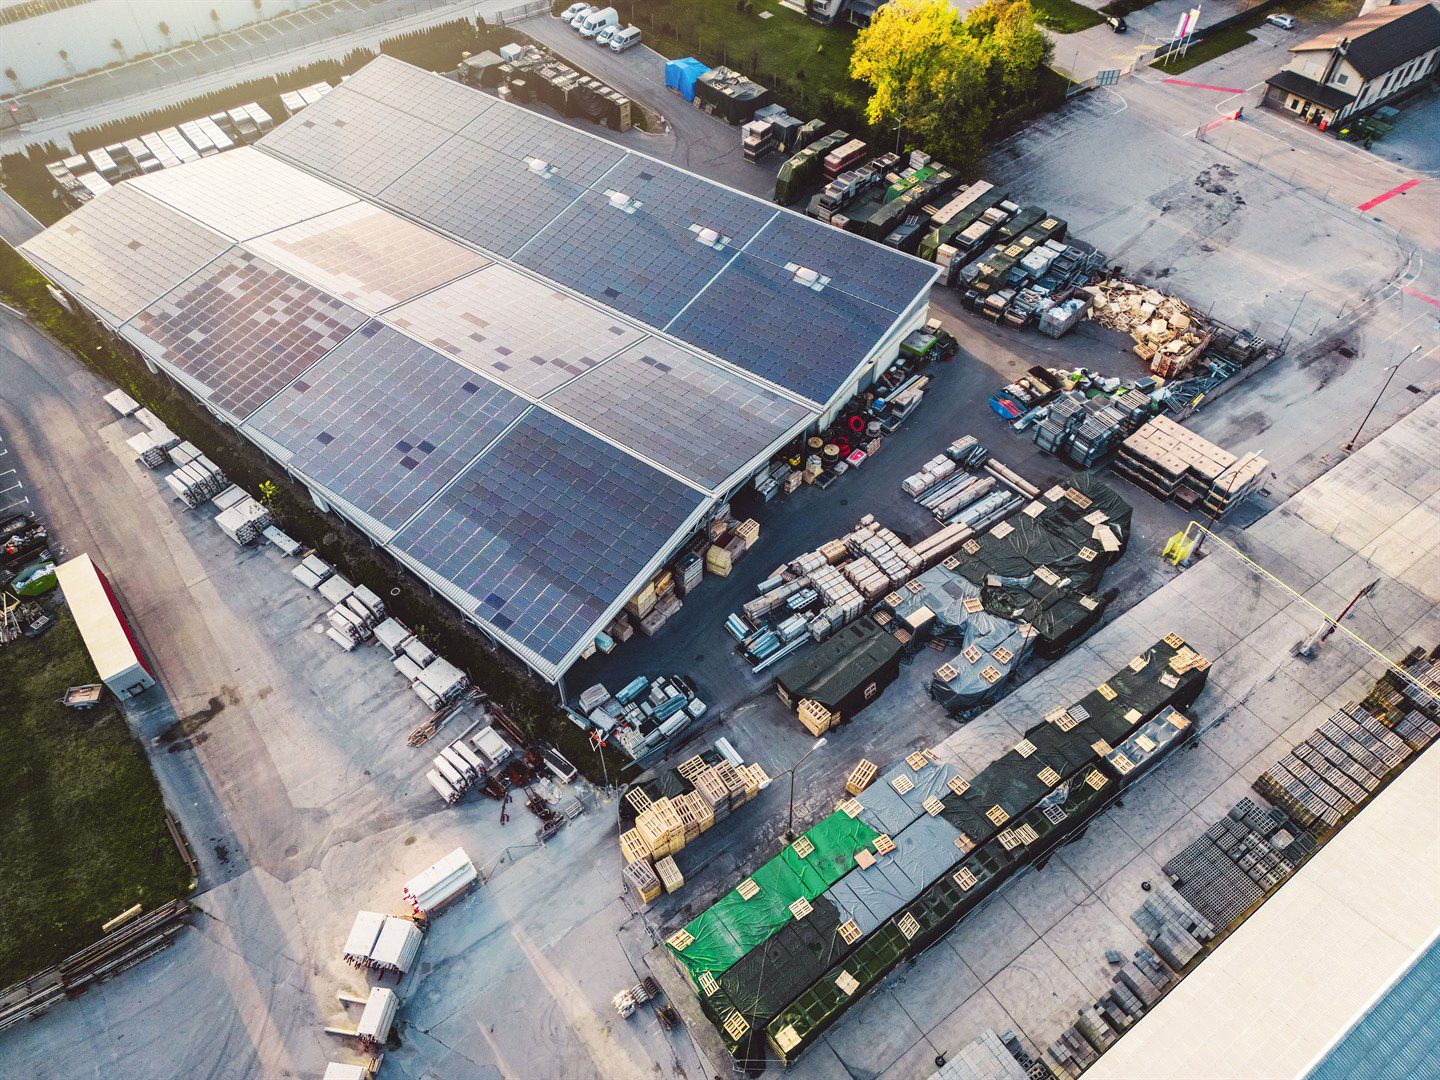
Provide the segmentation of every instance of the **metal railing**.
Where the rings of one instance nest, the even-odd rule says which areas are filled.
[[[549,14],[551,7],[549,0],[532,0],[532,2],[503,10],[494,14],[489,20],[493,25],[504,26],[536,17]]]

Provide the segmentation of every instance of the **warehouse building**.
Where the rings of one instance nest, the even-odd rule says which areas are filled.
[[[23,252],[45,275],[308,486],[318,504],[347,518],[544,678],[557,682],[630,597],[795,435],[822,424],[895,360],[901,338],[924,322],[934,267],[384,56],[256,144],[121,183],[23,246]]]

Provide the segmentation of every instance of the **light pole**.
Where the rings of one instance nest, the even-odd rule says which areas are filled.
[[[794,806],[795,774],[799,768],[811,754],[825,745],[828,740],[824,737],[820,737],[804,755],[788,770],[790,777],[788,823],[785,837],[787,844],[793,842],[795,836],[793,828],[794,822]]]
[[[1356,431],[1344,448],[1345,452],[1350,452],[1359,438],[1364,426],[1381,400],[1396,372],[1404,361],[1421,349],[1421,345],[1417,344],[1391,368],[1379,392],[1365,415]]]

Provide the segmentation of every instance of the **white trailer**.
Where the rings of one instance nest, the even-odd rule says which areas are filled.
[[[463,792],[468,789],[469,784],[462,770],[458,769],[453,763],[442,754],[436,756],[433,760],[433,768],[456,789]]]
[[[478,879],[478,872],[463,848],[457,848],[407,883],[404,888],[404,897],[417,914],[428,915],[434,913],[470,888]]]
[[[373,1074],[366,1066],[347,1063],[329,1062],[322,1080],[372,1080]]]
[[[88,555],[83,554],[56,566],[56,577],[102,682],[120,699],[130,698],[155,685],[155,679],[141,655],[137,644],[106,578]]]
[[[426,773],[426,779],[445,803],[453,805],[461,801],[463,793],[457,790],[436,770],[432,769]]]

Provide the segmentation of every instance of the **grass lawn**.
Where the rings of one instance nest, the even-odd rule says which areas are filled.
[[[737,11],[736,0],[621,0],[616,6],[624,21],[642,26],[647,44],[670,59],[693,55],[710,66],[724,65],[737,69],[771,88],[794,109],[793,94],[798,91],[808,102],[813,94],[832,94],[852,109],[863,109],[869,88],[848,78],[848,68],[856,31],[850,26],[824,27],[772,0],[752,0],[751,11]]]
[[[1103,23],[1103,17],[1094,10],[1072,0],[1031,0],[1031,5],[1040,23],[1055,33],[1064,34],[1075,33]]]
[[[0,650],[0,756],[7,768],[0,795],[0,986],[10,985],[40,971],[99,938],[102,924],[139,902],[147,911],[189,892],[190,876],[167,832],[160,790],[141,748],[112,702],[85,713],[66,710],[58,700],[69,686],[95,681],[96,675],[69,611],[61,609],[59,623],[37,641],[22,638]]]
[[[1250,32],[1238,27],[1230,27],[1193,44],[1184,56],[1175,56],[1163,62],[1155,62],[1150,66],[1168,75],[1175,75],[1189,70],[1245,45],[1256,39]]]

